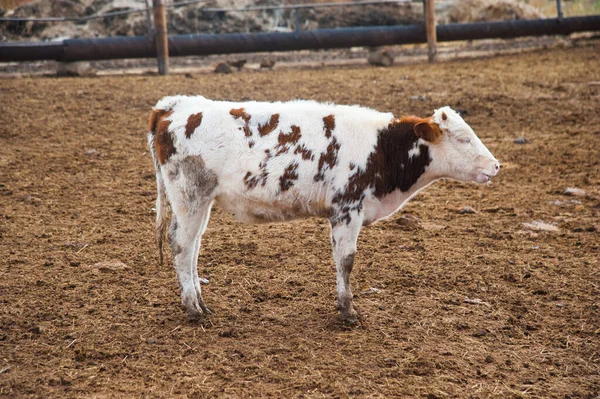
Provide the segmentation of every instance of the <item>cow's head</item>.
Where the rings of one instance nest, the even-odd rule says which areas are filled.
[[[432,160],[431,167],[436,175],[462,181],[474,181],[478,183],[487,183],[499,172],[500,163],[491,153],[457,112],[448,107],[443,107],[435,111],[433,116],[424,124],[415,124],[415,133],[429,142],[429,147]]]

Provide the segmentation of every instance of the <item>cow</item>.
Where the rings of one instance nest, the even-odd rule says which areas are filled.
[[[414,116],[396,118],[391,114],[359,106],[350,106],[302,100],[283,102],[241,102],[215,101],[199,96],[170,96],[160,100],[152,110],[149,120],[148,142],[156,170],[157,193],[156,208],[156,229],[161,265],[163,260],[163,238],[167,230],[165,219],[169,203],[172,216],[167,236],[181,289],[181,301],[191,319],[211,312],[203,300],[197,270],[198,254],[214,202],[240,222],[249,223],[279,222],[308,217],[328,218],[331,230],[330,238],[337,275],[337,306],[344,321],[355,324],[358,315],[353,307],[350,278],[361,228],[393,214],[418,192],[436,180],[446,178],[487,184],[499,171],[501,165],[457,112],[447,106],[436,110],[431,117],[421,118]]]

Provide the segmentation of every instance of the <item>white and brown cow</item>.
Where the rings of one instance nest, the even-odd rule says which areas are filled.
[[[148,140],[155,165],[158,190],[157,203],[157,231],[161,260],[167,201],[172,205],[172,220],[168,235],[181,288],[182,303],[191,317],[210,312],[202,299],[197,267],[201,238],[208,224],[211,207],[214,201],[240,221],[250,223],[273,222],[314,216],[328,218],[331,228],[331,240],[337,273],[337,301],[343,320],[356,321],[356,313],[353,309],[350,277],[357,245],[357,238],[362,226],[368,225],[397,211],[417,192],[436,180],[444,178],[485,183],[499,172],[499,163],[460,116],[448,107],[436,110],[431,118],[407,117],[396,119],[393,115],[358,106],[344,106],[305,101],[267,103],[214,101],[201,97],[174,96],[161,99],[151,113]]]

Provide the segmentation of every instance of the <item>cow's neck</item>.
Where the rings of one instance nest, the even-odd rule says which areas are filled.
[[[387,128],[380,131],[377,145],[378,171],[379,178],[375,188],[375,195],[380,203],[374,216],[376,220],[389,215],[396,211],[414,195],[438,178],[428,169],[432,161],[429,147],[425,141],[418,138],[414,132],[414,123],[393,121]]]

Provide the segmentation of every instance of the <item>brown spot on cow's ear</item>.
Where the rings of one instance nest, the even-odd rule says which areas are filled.
[[[334,115],[329,115],[323,118],[323,119],[325,131],[325,136],[330,139],[332,131],[335,129],[335,119]]]
[[[259,124],[258,129],[259,133],[261,137],[267,135],[273,131],[278,126],[280,114],[275,114],[273,115],[272,115],[268,123],[264,125]]]
[[[171,134],[168,129],[171,123],[171,120],[165,120],[174,112],[171,110],[164,113],[154,121],[150,121],[155,125],[155,131],[154,144],[158,160],[161,165],[165,164],[170,157],[176,153],[176,151]]]
[[[414,131],[416,135],[426,141],[430,142],[435,143],[439,141],[443,134],[439,126],[435,123],[428,120],[423,121],[414,125]]]
[[[203,115],[202,112],[198,112],[200,113],[193,114],[189,116],[186,124],[185,131],[185,136],[189,139],[197,127],[199,127],[201,123]]]
[[[444,121],[447,120],[447,116],[445,112],[442,112],[442,118]]]

